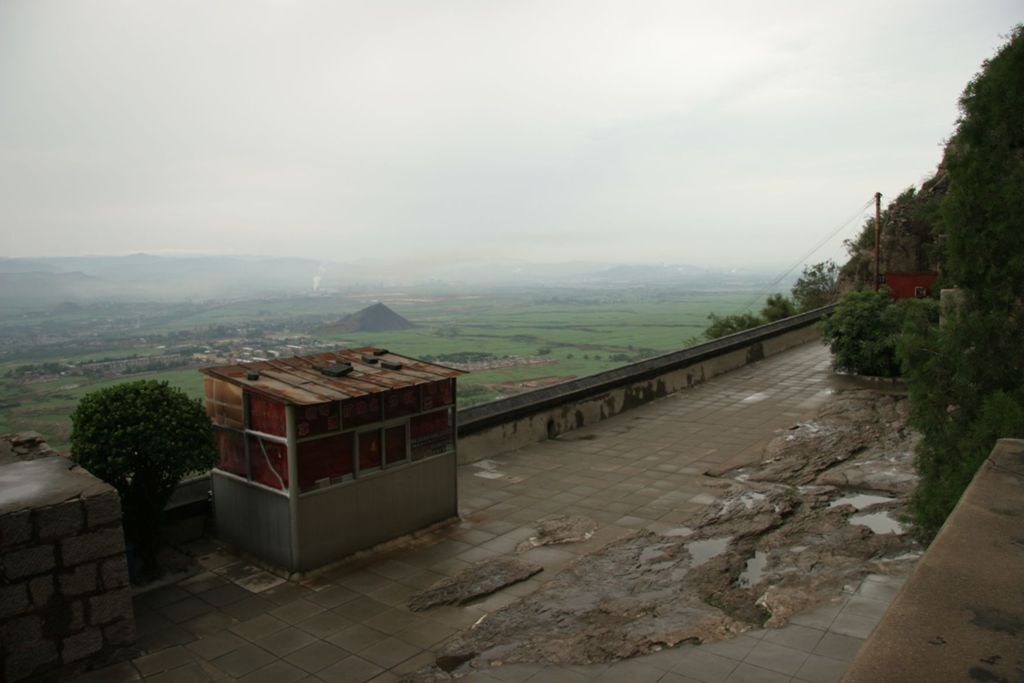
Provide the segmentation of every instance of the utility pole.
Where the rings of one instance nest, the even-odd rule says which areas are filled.
[[[875,192],[875,207],[876,211],[875,232],[874,267],[874,291],[879,291],[879,275],[880,237],[881,215],[881,198],[882,196],[880,192]]]

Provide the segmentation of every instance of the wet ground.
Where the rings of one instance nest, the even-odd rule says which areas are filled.
[[[446,661],[457,662],[456,674],[513,662],[576,664],[610,663],[685,643],[708,643],[731,638],[758,627],[782,627],[796,614],[818,606],[872,574],[906,575],[920,550],[898,520],[905,514],[915,437],[906,427],[907,400],[865,389],[837,390],[811,419],[786,428],[766,445],[761,461],[725,472],[711,483],[721,487],[718,499],[682,526],[662,531],[639,530],[577,559],[537,591],[489,615],[445,645]],[[875,472],[870,492],[861,477],[854,487],[828,484],[835,470]],[[562,527],[590,528],[579,518],[561,518]],[[436,671],[423,671],[426,681],[436,677]],[[563,542],[573,542],[572,533],[560,535]]]
[[[809,344],[547,443],[459,469],[461,523],[419,537],[406,546],[290,583],[208,540],[191,546],[204,571],[184,582],[136,598],[140,657],[92,674],[87,680],[397,681],[426,671],[445,681],[454,673],[467,681],[836,681],[901,584],[903,541],[880,526],[899,504],[857,496],[899,496],[865,484],[872,470],[854,467],[862,455],[884,464],[891,453],[858,448],[828,468],[809,456],[779,481],[736,466],[757,459],[780,438],[810,436],[819,414],[845,384],[832,377],[825,348]],[[528,579],[511,567],[507,587],[488,589],[468,605],[409,610],[410,600],[482,562],[498,557],[543,569]],[[769,587],[810,577],[852,539],[858,561],[882,562],[822,573],[812,598],[801,603]],[[499,629],[516,609],[539,618],[536,632]],[[820,480],[841,466],[856,485],[844,489]],[[782,628],[758,626],[784,613]],[[605,637],[586,639],[579,635],[594,627]],[[788,574],[783,557],[802,558]]]

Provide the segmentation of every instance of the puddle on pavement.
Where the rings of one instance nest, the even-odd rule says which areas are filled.
[[[639,561],[645,564],[659,558],[665,557],[664,549],[672,546],[675,544],[661,544],[652,546],[643,549],[639,557]]]
[[[883,558],[883,560],[888,561],[896,561],[915,560],[919,559],[923,554],[919,552],[911,552],[909,553],[904,553],[891,558]]]
[[[474,476],[492,480],[501,479],[514,483],[519,483],[523,481],[522,477],[512,475],[508,475],[499,470],[500,463],[489,459],[484,459],[472,464],[481,471],[473,472]]]
[[[760,551],[755,551],[755,555],[747,560],[745,568],[738,578],[738,582],[740,586],[751,586],[757,584],[760,580],[768,559],[767,554]]]
[[[842,505],[851,505],[859,511],[873,505],[895,501],[893,497],[867,494],[856,494],[854,495],[844,496],[835,500],[830,503],[829,507],[832,508]]]
[[[671,537],[680,537],[692,535],[693,531],[690,527],[681,526],[683,527],[680,527],[669,529],[661,533],[661,535]]]
[[[893,519],[884,511],[860,514],[853,515],[848,519],[849,523],[866,526],[876,534],[885,534],[894,533],[900,535],[905,532],[904,527],[897,521]]]
[[[746,492],[736,499],[740,503],[748,510],[752,509],[755,503],[765,499],[766,495],[762,493],[753,491]]]
[[[687,544],[686,547],[690,553],[692,558],[691,566],[696,567],[701,565],[716,556],[724,552],[730,540],[729,536],[696,541]]]
[[[668,568],[676,564],[677,560],[669,559],[662,559],[667,557],[663,549],[675,547],[675,543],[666,543],[644,548],[639,557],[640,564],[645,564],[650,569],[656,571]],[[653,560],[662,560],[656,562]]]

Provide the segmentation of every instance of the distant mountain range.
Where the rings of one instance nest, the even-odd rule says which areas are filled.
[[[377,291],[384,287],[420,285],[425,286],[482,287],[677,285],[693,288],[756,287],[770,278],[771,273],[722,271],[681,264],[657,265],[632,265],[577,262],[557,263],[536,263],[502,260],[439,264],[414,270],[390,263],[344,263],[301,258],[243,256],[173,256],[138,254],[133,255],[37,258],[0,258],[0,305],[30,307],[109,300],[168,301],[254,298],[348,291]]]
[[[361,267],[297,258],[221,256],[162,256],[137,254],[117,257],[104,256],[60,258],[0,258],[0,302],[22,301],[38,304],[103,300],[169,301],[259,297],[296,294],[355,284],[365,272]]]

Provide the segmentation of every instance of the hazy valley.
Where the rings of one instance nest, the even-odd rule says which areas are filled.
[[[69,414],[83,394],[105,385],[142,377],[166,380],[199,398],[203,383],[197,367],[346,347],[373,345],[471,370],[460,382],[460,405],[468,405],[585,375],[686,346],[699,338],[709,314],[741,311],[770,280],[762,273],[708,271],[690,266],[641,266],[606,264],[480,264],[451,269],[447,281],[422,272],[411,278],[374,276],[371,271],[308,259],[136,256],[0,260],[0,431],[37,430],[57,448],[66,448],[70,432]],[[379,301],[413,324],[407,329],[331,324]]]

